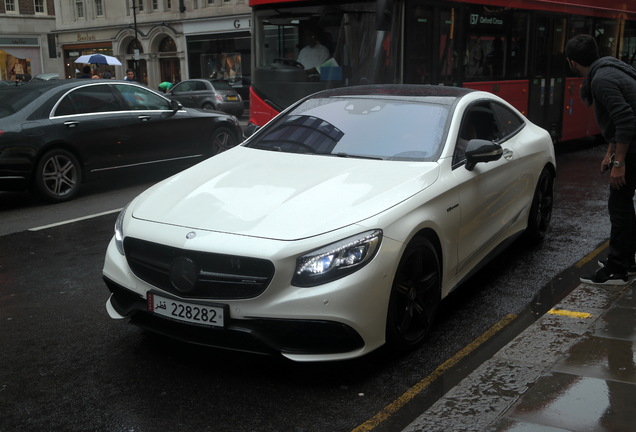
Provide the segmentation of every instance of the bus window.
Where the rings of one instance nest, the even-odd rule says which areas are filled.
[[[463,60],[464,81],[491,81],[503,79],[509,75],[509,68],[514,67],[515,73],[520,76],[525,73],[525,49],[527,26],[526,20],[504,9],[479,6],[470,6],[464,20],[468,22],[466,35],[465,52]],[[521,27],[515,28],[516,24]]]
[[[432,83],[432,76],[434,36],[434,27],[433,12],[431,8],[419,3],[412,2],[408,4],[409,9],[406,14],[405,30],[406,34],[404,39],[405,47],[404,82],[412,84],[428,84]]]
[[[620,45],[619,58],[630,65],[635,66],[636,64],[636,22],[626,22],[625,24],[624,33],[622,41]]]
[[[398,82],[399,64],[397,57],[399,42],[399,31],[382,30],[377,28],[376,1],[364,2],[343,2],[318,5],[272,8],[254,12],[254,39],[265,43],[255,43],[252,91],[260,99],[279,112],[300,98],[324,89],[348,85],[387,83]],[[329,53],[329,59],[314,68],[306,68],[299,61],[299,53],[308,44],[305,36],[310,28]],[[399,30],[400,13],[394,13],[392,28]]]
[[[456,55],[457,51],[454,45],[455,41],[456,15],[456,8],[442,9],[439,11],[440,17],[439,21],[440,25],[440,31],[439,29],[440,38],[439,42],[438,81],[446,85],[456,85],[459,80],[457,74],[457,60]]]
[[[595,20],[594,37],[596,38],[599,49],[599,54],[602,56],[618,56],[618,31],[619,29],[617,20],[604,19]]]

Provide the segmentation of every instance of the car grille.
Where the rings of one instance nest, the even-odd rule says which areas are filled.
[[[135,275],[150,284],[170,293],[191,298],[228,299],[244,299],[258,296],[266,289],[274,274],[274,266],[269,260],[187,250],[158,244],[134,238],[126,237],[123,243],[128,264]],[[182,276],[185,272],[190,273],[183,284]],[[187,270],[176,263],[187,263]]]

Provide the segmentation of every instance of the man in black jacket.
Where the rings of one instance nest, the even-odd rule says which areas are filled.
[[[584,276],[579,279],[585,283],[609,285],[627,285],[629,275],[636,273],[635,257],[636,249],[636,216],[633,199],[636,188],[636,70],[629,65],[612,57],[600,57],[595,39],[589,35],[578,35],[569,40],[566,47],[566,56],[571,69],[585,78],[581,92],[581,96],[586,104],[594,106],[596,120],[608,145],[608,150],[601,164],[601,172],[609,172],[610,190],[608,204],[611,227],[608,257],[594,274]]]

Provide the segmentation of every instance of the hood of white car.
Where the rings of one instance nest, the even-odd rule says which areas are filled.
[[[421,163],[360,159],[264,151],[239,146],[209,159],[152,187],[141,196],[132,210],[133,218],[196,229],[282,240],[292,240],[310,237],[356,223],[382,212],[416,194],[436,181],[439,170],[437,163]]]

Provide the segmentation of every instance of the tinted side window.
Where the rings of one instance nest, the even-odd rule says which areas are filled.
[[[172,93],[178,93],[182,92],[191,91],[192,89],[192,82],[183,82],[178,84],[172,89]]]
[[[502,136],[493,112],[489,103],[478,103],[468,108],[464,114],[460,128],[453,157],[453,166],[456,166],[465,160],[465,150],[468,143],[471,139],[479,139],[491,141],[499,140]]]
[[[109,85],[90,85],[73,90],[61,100],[54,114],[56,116],[78,114],[83,114],[103,112],[122,111],[123,109],[116,96]]]
[[[143,88],[137,86],[120,84],[115,86],[122,96],[123,100],[125,100],[128,107],[127,109],[134,110],[170,110],[169,103],[167,100],[156,94]]]
[[[505,139],[517,133],[524,125],[525,127],[525,122],[515,113],[507,107],[499,104],[493,104],[493,109],[499,121],[499,124],[501,128],[502,136]]]

